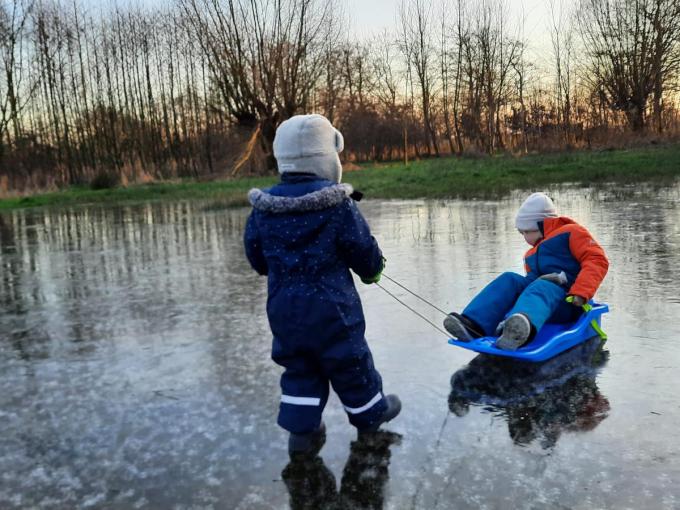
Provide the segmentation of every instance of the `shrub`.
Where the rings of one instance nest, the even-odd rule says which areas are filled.
[[[99,172],[90,183],[90,188],[94,190],[109,189],[114,188],[120,184],[120,177],[112,172]]]

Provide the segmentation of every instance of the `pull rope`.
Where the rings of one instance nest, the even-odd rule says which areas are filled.
[[[406,308],[422,319],[443,334],[449,339],[451,335],[442,329],[423,315],[408,305],[391,292],[381,285],[380,283],[376,282],[375,284],[394,299]],[[388,277],[389,280],[393,281],[392,279]],[[400,285],[400,287],[404,287]]]
[[[435,305],[430,302],[409,289],[395,280],[387,275],[383,273],[381,276],[386,278],[396,285],[422,301],[434,309],[446,316],[449,314]]]
[[[450,334],[408,305],[391,292],[384,287],[378,282],[374,283],[395,300],[443,334],[447,338],[451,338]],[[382,277],[386,278],[393,283],[410,294],[419,299],[434,309],[446,316],[449,314],[438,307],[409,289],[384,273],[382,273]],[[448,421],[450,414],[448,408],[440,429],[435,445],[434,450],[436,452],[440,445],[443,433]],[[416,508],[417,499],[422,488],[423,484],[420,482],[412,498],[412,508]],[[426,468],[430,463],[433,452],[431,452],[421,467],[421,471],[425,473]],[[423,477],[420,478],[422,482]]]

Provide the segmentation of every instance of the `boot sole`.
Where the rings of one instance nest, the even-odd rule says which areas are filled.
[[[531,331],[531,327],[528,319],[520,315],[514,315],[506,319],[502,334],[494,346],[500,349],[513,351],[516,350],[526,343]]]
[[[460,341],[467,342],[471,341],[473,337],[468,331],[464,324],[456,317],[449,314],[445,319],[443,324],[446,330],[456,339]]]

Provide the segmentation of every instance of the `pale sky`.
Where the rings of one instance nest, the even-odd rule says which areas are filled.
[[[395,29],[397,25],[397,17],[401,0],[340,0],[339,3],[344,5],[351,17],[354,29],[358,35],[368,34],[375,30],[379,31],[384,28]],[[505,4],[509,7],[510,15],[516,19],[521,17],[523,11],[526,19],[525,26],[526,36],[530,39],[545,32],[547,28],[546,26],[550,16],[549,0],[505,0]],[[432,0],[431,4],[436,8],[441,4],[441,0]],[[451,4],[455,6],[455,1],[450,1]],[[561,3],[557,0],[556,4]]]
[[[506,5],[510,19],[508,26],[515,30],[519,25],[519,19],[524,18],[524,38],[528,43],[527,58],[538,67],[551,71],[552,67],[552,51],[549,28],[550,18],[550,0],[500,0]],[[398,20],[399,6],[403,0],[335,0],[344,10],[350,22],[350,36],[362,40],[381,33],[385,29],[395,34],[398,28]],[[166,4],[168,0],[80,0],[83,4],[97,7],[108,4],[124,5],[128,4],[153,6]],[[553,0],[557,6],[563,5],[565,11],[575,5],[575,0]],[[429,0],[435,12],[440,12],[442,0]],[[450,3],[455,8],[456,0],[444,0]],[[467,0],[468,4],[473,5],[479,0]]]
[[[552,55],[549,27],[551,17],[549,0],[504,0],[509,12],[511,26],[517,27],[520,19],[524,17],[524,39],[528,41],[529,49],[528,53],[532,56],[534,63],[540,66],[550,66]],[[344,5],[351,22],[351,32],[360,39],[380,33],[384,28],[392,32],[397,31],[399,7],[401,0],[339,0]],[[567,6],[574,5],[573,1],[567,0],[555,0],[555,4]],[[431,3],[436,11],[440,10],[441,0],[432,0]],[[455,1],[448,2],[455,6]],[[467,0],[473,3],[477,0]]]
[[[383,29],[396,30],[399,7],[402,0],[335,0],[339,6],[342,6],[350,18],[352,33],[359,37],[367,36],[381,32]],[[524,16],[525,20],[524,30],[526,39],[539,45],[544,44],[550,45],[548,26],[550,18],[550,0],[501,0],[509,9],[509,13],[513,23]],[[155,5],[165,5],[168,1],[160,0],[80,0],[83,4],[91,6],[99,6],[113,3],[120,5],[130,4]],[[554,0],[556,5],[573,6],[575,0]],[[443,0],[430,0],[430,4],[438,11]],[[473,5],[479,0],[466,0],[469,4]],[[456,0],[447,0],[451,5],[455,6]]]

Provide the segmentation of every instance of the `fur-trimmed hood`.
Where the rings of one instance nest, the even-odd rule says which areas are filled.
[[[276,214],[294,212],[303,212],[321,210],[329,208],[340,204],[353,193],[353,189],[351,185],[347,184],[335,184],[310,193],[296,197],[286,196],[277,196],[256,188],[249,190],[248,197],[250,203],[255,209]]]

